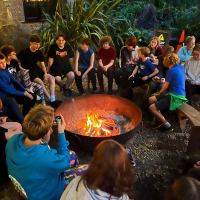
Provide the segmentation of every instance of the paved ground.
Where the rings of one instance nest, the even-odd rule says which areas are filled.
[[[174,180],[177,176],[175,173],[175,169],[181,164],[181,159],[185,154],[189,136],[190,124],[187,124],[186,133],[181,133],[178,125],[178,121],[176,112],[171,112],[166,113],[166,117],[175,129],[173,133],[166,134],[150,130],[151,120],[152,117],[145,107],[141,100],[143,99],[144,91],[141,89],[135,88],[134,93],[133,102],[137,104],[141,108],[143,115],[142,122],[140,126],[137,131],[137,133],[125,146],[130,149],[134,156],[136,160],[136,167],[134,168],[135,176],[135,192],[136,196],[135,200],[158,200],[162,199],[164,192],[169,185],[171,185]],[[17,198],[16,194],[14,190],[10,184],[0,187],[0,200],[16,200]],[[79,158],[81,164],[87,163],[91,160],[92,154],[82,150],[70,145],[70,149],[75,150]],[[56,128],[51,138],[50,145],[51,148],[56,148],[57,143],[57,139]],[[58,98],[64,101],[68,100],[68,98],[64,97],[62,93],[58,93],[58,87],[57,90],[57,94]],[[74,83],[71,88],[75,94],[75,96],[78,96],[78,93]],[[84,87],[87,88],[87,82],[85,79],[84,83]],[[197,108],[198,110],[198,104],[195,104]],[[107,84],[105,78],[105,86]],[[115,90],[117,85],[114,85]],[[87,95],[90,92],[86,92]]]

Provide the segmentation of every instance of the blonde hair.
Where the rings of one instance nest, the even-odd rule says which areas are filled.
[[[169,67],[170,65],[174,65],[173,66],[180,63],[180,59],[177,54],[173,53],[170,53],[172,54],[168,54],[165,58],[164,56],[164,60],[163,63],[165,67]]]
[[[142,54],[146,57],[148,57],[150,53],[150,49],[147,47],[142,47],[137,50],[140,51],[141,53]]]
[[[43,138],[51,128],[53,122],[54,112],[51,106],[39,105],[30,110],[28,114],[25,116],[23,124],[23,128],[26,135],[30,140],[37,140]]]
[[[185,42],[186,44],[190,42],[191,40],[195,40],[197,39],[193,36],[187,36],[185,40]]]
[[[153,37],[151,41],[152,41],[155,40],[157,41],[157,44],[155,48],[156,50],[157,48],[160,44],[161,42],[159,38],[160,37]],[[150,43],[148,46],[149,49],[153,49],[151,47],[151,42]]]
[[[112,42],[112,38],[110,36],[106,35],[106,36],[101,37],[99,41],[99,46],[102,47],[104,43],[108,42],[110,46]]]

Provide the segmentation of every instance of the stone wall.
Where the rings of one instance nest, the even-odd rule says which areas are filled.
[[[29,43],[28,39],[30,34],[32,33],[36,33],[39,28],[41,27],[42,23],[43,22],[29,23],[24,23],[25,19],[24,15],[23,2],[22,0],[0,0],[0,46],[7,45],[13,45],[15,48],[17,53],[21,50],[29,46]]]

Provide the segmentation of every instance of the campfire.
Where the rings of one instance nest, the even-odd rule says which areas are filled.
[[[121,131],[120,127],[118,126],[117,125],[114,120],[110,118],[106,118],[101,116],[97,113],[88,112],[87,114],[87,118],[83,119],[79,122],[77,123],[78,129],[79,134],[82,135],[93,137],[108,137],[112,136],[119,135]]]

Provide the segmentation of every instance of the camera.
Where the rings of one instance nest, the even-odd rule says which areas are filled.
[[[53,123],[58,123],[59,118],[61,121],[61,117],[59,116],[54,116],[53,121]]]

